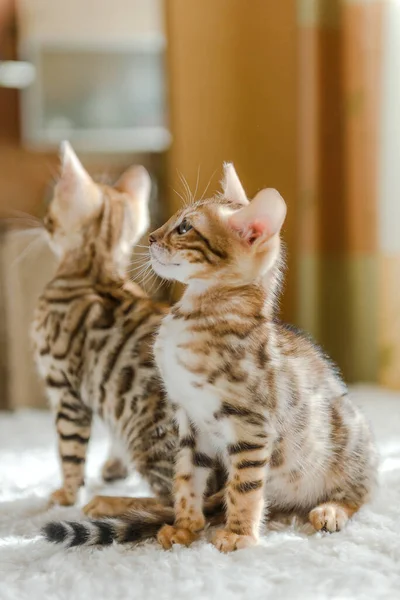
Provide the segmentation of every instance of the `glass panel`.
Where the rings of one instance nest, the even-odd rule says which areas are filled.
[[[43,107],[43,126],[44,130],[109,129],[116,129],[140,127],[159,127],[165,125],[165,91],[163,67],[163,54],[159,52],[130,51],[112,52],[77,51],[46,49],[41,53],[41,80]]]

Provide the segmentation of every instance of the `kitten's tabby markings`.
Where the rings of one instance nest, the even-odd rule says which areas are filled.
[[[48,396],[55,413],[63,478],[63,486],[52,494],[52,501],[64,505],[75,504],[79,487],[84,484],[84,470],[93,414],[99,414],[109,427],[119,448],[105,465],[103,471],[104,479],[111,480],[126,475],[127,466],[136,468],[147,480],[158,496],[168,498],[171,490],[172,470],[176,441],[171,408],[165,400],[151,352],[152,339],[166,309],[148,299],[139,287],[129,282],[126,274],[133,245],[147,228],[150,182],[146,171],[139,167],[128,170],[114,188],[96,185],[84,170],[68,144],[64,150],[62,174],[45,222],[53,245],[61,259],[57,275],[47,286],[38,303],[33,329],[37,363],[45,382]],[[143,502],[131,499],[98,497],[86,506],[86,513],[95,516],[102,514],[115,515],[132,508],[143,510]],[[154,501],[148,500],[148,507],[154,506]],[[59,523],[53,531],[61,532]],[[81,542],[86,538],[78,535]],[[82,534],[82,524],[78,528]]]
[[[216,532],[213,543],[224,552],[256,544],[265,509],[304,512],[317,530],[337,531],[369,498],[376,475],[375,451],[365,419],[348,399],[346,389],[337,372],[319,349],[304,335],[276,320],[275,307],[282,271],[280,232],[286,213],[285,203],[275,190],[262,190],[250,204],[231,164],[225,167],[224,193],[222,197],[201,201],[183,209],[150,237],[153,267],[161,276],[188,284],[181,300],[163,320],[155,345],[155,354],[170,400],[176,407],[180,441],[174,486],[175,520],[161,529],[157,538],[166,549],[175,543],[190,545],[205,524],[202,507],[205,486],[217,458],[223,459],[228,475],[225,492],[226,518],[225,528]]]

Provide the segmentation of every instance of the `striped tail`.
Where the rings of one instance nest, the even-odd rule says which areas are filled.
[[[172,507],[153,507],[149,509],[133,509],[121,518],[108,518],[91,520],[84,522],[64,521],[47,523],[42,530],[42,534],[48,541],[62,544],[66,547],[87,546],[99,545],[103,546],[112,544],[114,541],[120,543],[134,543],[155,537],[158,531],[164,523],[172,524],[174,520],[174,511]]]
[[[166,506],[154,506],[148,509],[140,508],[131,510],[122,517],[91,520],[82,522],[72,521],[49,522],[42,528],[41,533],[47,541],[60,544],[67,548],[82,546],[105,546],[110,545],[114,542],[121,543],[136,543],[156,537],[157,533],[164,524],[174,524],[174,511],[172,507]],[[205,500],[204,512],[209,521],[215,524],[224,518],[223,492],[219,492]]]

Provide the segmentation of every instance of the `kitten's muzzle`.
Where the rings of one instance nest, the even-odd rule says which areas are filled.
[[[154,266],[155,262],[164,267],[175,266],[179,266],[179,263],[175,263],[171,262],[170,254],[163,248],[160,245],[157,241],[154,244],[150,246],[150,257]]]

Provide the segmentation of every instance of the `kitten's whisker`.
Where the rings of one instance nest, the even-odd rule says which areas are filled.
[[[150,263],[146,263],[137,266],[133,268],[128,270],[129,273],[139,272],[137,274],[137,276],[139,276],[146,271],[146,269],[150,268],[151,266],[151,264]]]
[[[151,261],[148,261],[142,265],[139,265],[133,269],[131,270],[140,270],[140,275],[143,271],[143,273],[148,269],[150,269],[152,265],[151,266]]]
[[[152,267],[150,263],[149,265],[147,265],[144,271],[144,273],[143,277],[146,278],[147,278],[147,276],[153,273]]]
[[[29,252],[37,246],[38,242],[43,241],[43,237],[39,236],[33,240],[29,242],[29,243],[20,254],[20,255],[13,260],[11,264],[11,268],[13,268],[19,264],[28,254]]]
[[[142,280],[142,279],[148,272],[146,269],[145,270],[137,272],[135,272],[135,270],[129,272],[130,276],[131,277],[135,278],[137,280]]]
[[[141,269],[146,268],[144,267],[148,266],[146,262],[145,264],[139,264],[135,266],[134,266],[126,271],[129,273],[133,273],[139,271]]]
[[[186,202],[188,198],[187,195],[187,191],[188,193],[187,187],[184,182],[183,177],[180,171],[177,168],[177,173],[179,177],[181,183],[183,187],[183,192],[186,199]]]
[[[182,179],[187,189],[188,193],[189,200],[189,204],[191,204],[193,201],[193,196],[191,192],[190,187],[186,179],[182,173]]]
[[[145,286],[149,280],[151,280],[154,273],[154,272],[151,267],[150,267],[147,273],[143,276],[142,281],[142,285]]]
[[[203,200],[204,197],[207,192],[211,182],[217,170],[218,169],[215,169],[211,176],[203,193],[199,201]]]
[[[183,186],[183,196],[178,192],[175,190],[182,200],[185,207],[187,206],[187,192],[183,184],[182,180],[181,175],[178,169],[176,169],[177,174],[179,178],[180,182]]]
[[[181,198],[181,199],[185,207],[186,205],[187,207],[187,202],[183,196],[174,188],[171,189]]]
[[[195,200],[198,189],[199,181],[200,169],[200,165],[199,165],[197,173],[197,177],[195,190],[193,196],[193,201]]]
[[[149,252],[134,252],[136,253],[132,254],[132,260],[142,259],[145,257],[150,258],[150,256]]]
[[[34,215],[25,211],[20,210],[16,209],[8,209],[7,212],[8,213],[17,217],[25,217],[31,220],[36,222],[41,225],[43,225],[42,220]]]
[[[26,229],[44,229],[44,226],[37,221],[29,219],[26,217],[6,217],[0,219],[0,221],[9,226],[14,225],[21,229],[25,228]]]
[[[187,182],[182,173],[178,171],[178,174],[184,189],[185,193],[186,201],[185,206],[186,206],[191,203],[191,194],[189,186]]]
[[[145,258],[145,257],[149,258],[149,252],[145,252],[139,253],[137,252],[132,255],[132,260],[141,259]]]
[[[150,291],[153,293],[155,293],[153,289],[154,287],[154,285],[157,281],[157,275],[153,272],[152,276],[149,280],[148,285],[149,292]]]
[[[132,261],[131,262],[129,266],[143,266],[149,262],[149,261],[148,257],[141,257],[137,259]]]
[[[159,283],[157,287],[153,293],[156,294],[160,289],[161,288],[169,281],[163,278],[159,278]]]
[[[16,224],[20,226],[24,225],[24,227],[14,228],[13,231],[19,234],[28,234],[33,232],[36,233],[40,232],[44,232],[44,228],[32,223],[24,223],[19,219],[9,218],[5,218],[0,221],[5,223],[9,225]],[[9,229],[12,230],[11,226]]]

